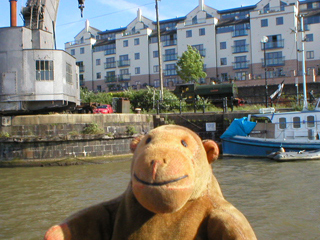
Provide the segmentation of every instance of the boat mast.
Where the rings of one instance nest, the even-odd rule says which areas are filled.
[[[303,109],[306,110],[308,109],[307,95],[306,84],[306,66],[305,59],[304,42],[306,41],[305,37],[304,24],[304,19],[303,15],[299,15],[300,19],[301,29],[301,36],[302,50],[301,48],[302,54],[302,65],[303,83],[303,92],[304,100]]]

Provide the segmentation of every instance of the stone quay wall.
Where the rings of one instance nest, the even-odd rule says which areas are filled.
[[[136,135],[145,133],[154,128],[153,119],[153,115],[135,114],[109,114],[105,115],[85,114],[53,114],[51,115],[8,116],[1,116],[2,122],[0,130],[0,163],[14,161],[12,160],[23,161],[40,161],[74,158],[81,158],[111,156],[131,153],[129,146],[131,141]],[[89,133],[84,133],[85,128],[98,128],[100,132],[95,134]]]

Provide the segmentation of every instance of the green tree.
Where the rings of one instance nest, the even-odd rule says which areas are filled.
[[[208,75],[203,71],[203,64],[204,66],[203,58],[200,54],[198,50],[189,45],[188,46],[188,50],[183,53],[181,57],[178,57],[177,68],[176,66],[177,72],[177,73],[181,79],[185,82],[194,82],[199,83],[199,78],[204,78]]]

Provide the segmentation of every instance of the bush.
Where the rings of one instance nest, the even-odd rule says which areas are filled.
[[[103,129],[99,127],[97,123],[92,123],[88,124],[83,130],[82,133],[85,134],[104,134],[104,130]]]

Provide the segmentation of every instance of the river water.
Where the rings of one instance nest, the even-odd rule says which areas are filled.
[[[264,159],[245,159],[225,158],[219,160],[212,165],[214,173],[219,181],[226,199],[238,208],[247,217],[260,240],[313,239],[320,239],[320,161],[293,162],[279,163]],[[0,168],[0,239],[42,239],[46,230],[52,225],[58,223],[71,214],[85,207],[116,197],[125,190],[129,180],[130,168],[130,162],[127,158],[120,162],[113,162],[102,164],[61,167],[33,168]]]

